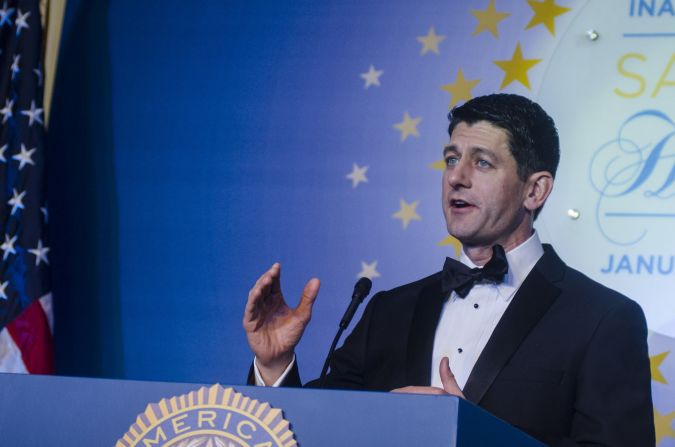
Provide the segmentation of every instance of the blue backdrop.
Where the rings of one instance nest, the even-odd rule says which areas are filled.
[[[375,288],[407,281],[440,268],[448,248],[435,246],[445,236],[438,195],[440,174],[427,166],[439,158],[445,134],[448,95],[434,89],[433,108],[437,111],[420,122],[420,136],[403,142],[394,126],[407,110],[413,117],[429,107],[405,78],[394,78],[394,69],[418,71],[421,78],[435,73],[409,64],[422,48],[414,37],[427,31],[428,16],[437,6],[349,2],[205,2],[188,10],[184,2],[71,2],[68,7],[50,129],[52,261],[56,278],[58,361],[62,373],[149,379],[242,382],[250,359],[240,321],[248,290],[259,274],[277,260],[283,263],[283,279],[290,301],[295,302],[305,280],[317,275],[323,282],[318,309],[299,352],[308,375],[316,374],[362,263],[378,261]],[[432,234],[413,224],[402,232],[402,220],[392,219],[401,199],[419,202],[418,212],[436,228]],[[366,88],[360,75],[377,59],[391,64],[390,88]],[[354,164],[369,165],[368,181],[354,188],[347,178]],[[412,245],[427,241],[428,256],[400,256]],[[407,35],[403,39],[398,17],[407,17]],[[450,66],[450,60],[436,58],[433,63]],[[452,18],[452,6],[442,10]],[[437,70],[438,82],[447,75]],[[373,232],[372,221],[382,227]]]
[[[441,172],[436,164],[446,140],[448,106],[471,96],[499,91],[520,93],[536,99],[559,120],[570,101],[586,100],[567,85],[544,83],[564,66],[587,78],[593,75],[583,45],[592,45],[584,34],[589,27],[587,1],[557,1],[566,11],[539,17],[526,1],[496,1],[496,10],[507,14],[494,22],[496,34],[481,28],[476,11],[489,9],[491,2],[387,1],[205,1],[190,3],[174,0],[155,2],[69,0],[49,130],[49,190],[58,364],[60,373],[140,379],[233,383],[243,383],[251,358],[240,323],[249,287],[274,261],[281,261],[284,290],[294,305],[305,281],[315,275],[323,280],[313,319],[298,350],[305,379],[317,375],[358,273],[374,275],[374,289],[389,288],[432,273],[440,268],[446,256],[455,256],[457,246],[447,239],[440,204]],[[556,192],[539,221],[542,238],[556,243],[566,260],[575,265],[574,255],[584,256],[576,237],[600,240],[596,228],[571,221],[566,212],[576,204]],[[569,154],[591,154],[592,149],[565,143],[572,133],[562,119],[563,162],[561,175],[573,192],[582,182],[577,172],[564,163]],[[563,48],[578,50],[584,59],[577,66],[559,58]],[[665,302],[647,316],[675,315],[673,304]],[[512,61],[512,81],[497,61]],[[360,182],[346,177],[360,170],[368,180]],[[627,14],[629,1],[609,10]],[[597,103],[595,116],[602,116],[606,107]],[[518,51],[533,64],[517,62]],[[585,272],[598,278],[600,269],[590,268]],[[558,225],[578,225],[560,230]]]

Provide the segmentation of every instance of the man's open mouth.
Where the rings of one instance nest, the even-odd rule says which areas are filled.
[[[451,201],[450,199],[450,204],[451,208],[459,208],[457,209],[465,208],[470,206],[474,206],[472,204],[463,200],[456,199],[452,199]]]

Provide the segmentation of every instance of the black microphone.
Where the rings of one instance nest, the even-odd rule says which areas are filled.
[[[355,285],[350,304],[340,322],[339,327],[343,330],[347,328],[353,317],[358,307],[366,296],[369,294],[372,286],[372,282],[369,278],[361,277]]]
[[[320,386],[324,386],[325,379],[332,356],[340,337],[351,321],[358,307],[371,290],[372,282],[369,278],[361,277],[355,285],[350,304],[342,318],[339,324],[339,329],[333,341],[323,367],[319,380]]]

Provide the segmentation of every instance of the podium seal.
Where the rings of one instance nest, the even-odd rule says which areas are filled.
[[[286,447],[298,446],[289,427],[289,422],[284,419],[281,410],[273,408],[267,403],[257,401],[245,396],[231,388],[224,388],[217,384],[208,388],[204,387],[187,394],[173,397],[149,404],[144,412],[140,414],[124,436],[116,442],[115,447]]]

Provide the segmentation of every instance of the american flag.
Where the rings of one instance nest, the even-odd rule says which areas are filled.
[[[42,48],[42,34],[39,0],[0,1],[0,137],[0,223],[2,227],[0,234],[0,329],[0,372],[52,373],[54,368],[53,360],[51,295],[49,285],[49,251],[46,225],[48,217],[44,177],[45,171]]]

